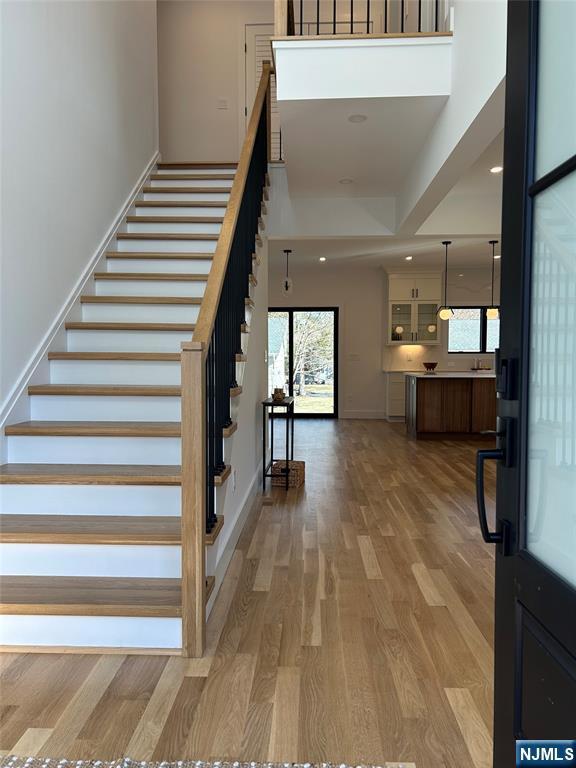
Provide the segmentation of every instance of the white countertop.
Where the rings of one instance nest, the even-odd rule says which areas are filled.
[[[486,370],[484,371],[440,371],[436,370],[432,375],[424,372],[404,372],[404,376],[412,376],[418,378],[468,378],[496,378],[495,372]]]

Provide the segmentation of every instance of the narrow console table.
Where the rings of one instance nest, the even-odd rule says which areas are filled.
[[[288,491],[289,485],[290,466],[289,462],[294,459],[294,397],[286,397],[280,401],[268,398],[262,402],[263,410],[263,492],[265,495],[266,487],[266,478],[273,478],[272,467],[274,463],[274,424],[275,408],[281,408],[285,409],[285,468],[284,472],[285,476],[285,487]],[[267,446],[267,428],[268,422],[270,425],[270,461],[266,464]]]

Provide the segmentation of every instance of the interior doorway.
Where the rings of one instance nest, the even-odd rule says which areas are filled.
[[[295,400],[295,417],[338,418],[338,308],[295,308],[270,308],[268,319],[268,386],[270,393],[277,387],[283,387]]]

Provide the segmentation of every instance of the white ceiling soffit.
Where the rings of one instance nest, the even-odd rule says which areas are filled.
[[[296,197],[350,196],[359,197],[387,197],[395,194],[401,186],[406,172],[414,156],[421,148],[446,101],[444,95],[414,98],[339,99],[312,101],[288,101],[279,104],[284,149],[290,194]],[[359,114],[366,118],[363,123],[349,122],[349,117]],[[342,185],[341,180],[350,181]]]

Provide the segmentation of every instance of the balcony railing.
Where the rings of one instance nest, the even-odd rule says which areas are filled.
[[[302,37],[312,36],[391,35],[441,34],[449,31],[448,5],[447,0],[276,0],[276,14],[275,33],[277,37],[287,36]]]

